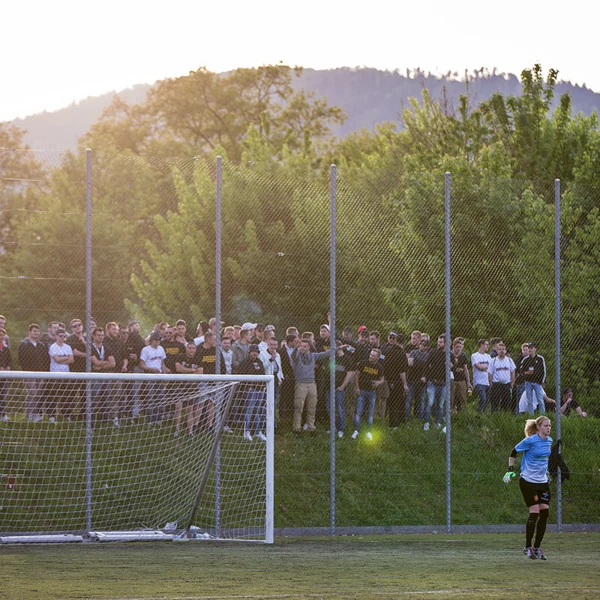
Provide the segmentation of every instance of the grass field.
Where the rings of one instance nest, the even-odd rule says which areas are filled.
[[[521,535],[461,535],[312,538],[277,539],[274,546],[200,542],[152,544],[148,543],[100,545],[14,546],[0,547],[0,598],[13,599],[188,599],[325,599],[440,598],[497,599],[552,598],[585,600],[600,598],[600,534],[552,534],[544,541],[548,561],[530,560],[522,554],[523,540]]]

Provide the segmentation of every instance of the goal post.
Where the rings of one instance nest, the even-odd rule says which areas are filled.
[[[274,470],[274,376],[118,374],[114,373],[42,373],[5,371],[0,380],[0,541],[101,541],[143,539],[193,539],[273,542]]]

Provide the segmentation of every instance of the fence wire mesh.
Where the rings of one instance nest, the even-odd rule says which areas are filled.
[[[381,349],[386,382],[376,388],[372,428],[369,421],[370,394],[360,395],[353,377],[344,384],[344,416],[335,454],[337,526],[441,525],[451,506],[451,523],[481,526],[521,522],[521,499],[516,485],[505,489],[500,481],[509,451],[523,436],[524,416],[518,408],[525,385],[518,368],[527,342],[534,342],[546,365],[545,406],[549,412],[570,400],[562,393],[569,387],[574,395],[561,421],[561,436],[572,477],[562,487],[563,523],[597,523],[600,470],[596,451],[600,405],[597,351],[599,279],[597,275],[600,187],[567,183],[561,186],[561,390],[556,390],[554,201],[556,182],[514,181],[452,172],[450,205],[451,283],[450,294],[452,350],[459,362],[451,383],[451,426],[446,433],[441,385],[421,382],[424,362],[445,329],[445,246],[444,173],[382,168],[339,167],[336,183],[336,323],[329,323],[331,172],[296,156],[284,165],[223,161],[221,197],[222,220],[221,281],[216,282],[216,233],[217,172],[214,162],[198,159],[165,160],[98,152],[93,154],[91,316],[113,339],[122,338],[122,359],[115,369],[136,370],[141,348],[131,343],[157,330],[172,355],[193,339],[200,346],[216,312],[215,288],[221,286],[219,338],[232,337],[234,370],[240,356],[238,339],[243,324],[259,324],[257,337],[269,368],[268,336],[272,325],[281,361],[275,471],[275,526],[328,526],[331,511],[327,395],[330,365],[326,359],[317,362],[315,420],[306,409],[295,436],[294,408],[296,388],[285,345],[289,327],[295,327],[299,337],[311,331],[313,351],[328,351],[332,343],[327,327],[335,326],[336,337],[356,350],[344,353],[347,371],[368,360],[372,346]],[[61,323],[85,346],[84,334],[71,329],[71,320],[86,319],[86,154],[3,151],[2,156],[0,277],[4,287],[0,311],[6,318],[14,369],[19,368],[19,346],[31,323],[38,323],[48,343]],[[498,386],[484,405],[486,373],[473,369],[472,358],[480,349],[479,340],[501,339],[517,368],[515,386]],[[450,486],[447,490],[446,435],[451,441]],[[367,328],[363,343],[357,344],[361,327]],[[364,413],[355,421],[358,397]],[[489,345],[490,361],[498,350]]]

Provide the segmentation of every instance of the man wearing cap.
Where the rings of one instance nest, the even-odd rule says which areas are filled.
[[[257,325],[247,322],[242,325],[240,332],[240,337],[232,346],[233,355],[232,364],[233,372],[237,373],[241,363],[248,357],[248,348],[256,326]]]
[[[534,408],[536,398],[540,414],[545,414],[544,393],[543,387],[546,377],[546,365],[543,357],[537,354],[537,344],[534,342],[528,342],[529,356],[524,358],[521,363],[521,371],[525,380],[525,388],[527,400],[527,408],[530,415],[534,415]]]
[[[250,383],[244,384],[244,400],[245,404],[244,417],[244,438],[252,442],[252,430],[254,430],[255,436],[264,442],[267,439],[263,432],[266,414],[265,405],[265,395],[262,389]],[[265,371],[263,363],[259,356],[259,346],[256,344],[250,344],[248,348],[248,355],[242,362],[239,367],[239,374],[252,375],[264,375]]]

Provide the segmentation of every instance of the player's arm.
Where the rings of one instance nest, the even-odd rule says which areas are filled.
[[[512,451],[509,457],[508,462],[508,468],[503,478],[504,483],[509,483],[512,478],[516,477],[515,468],[514,466],[517,453],[516,446]]]

